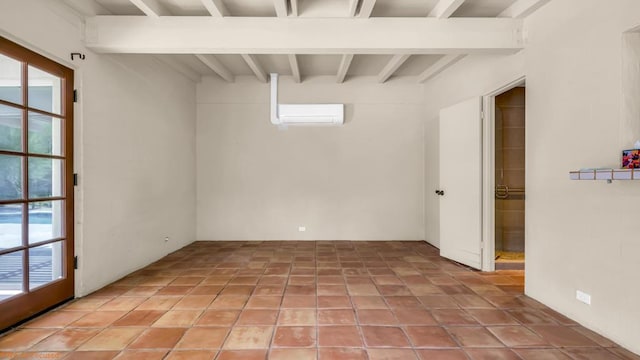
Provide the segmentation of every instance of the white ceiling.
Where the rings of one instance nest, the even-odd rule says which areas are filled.
[[[372,17],[426,17],[439,0],[377,0],[372,13]],[[349,17],[350,0],[298,0],[298,17]],[[494,17],[515,2],[515,0],[466,0],[451,17]],[[273,0],[222,0],[231,16],[252,17],[263,17],[276,16]],[[167,8],[174,16],[205,16],[209,14],[200,0],[156,0]],[[144,15],[141,11],[129,0],[94,0],[115,15]]]
[[[453,13],[452,17],[493,17],[497,16],[514,2],[509,0],[467,0]]]
[[[362,18],[419,18],[423,17],[480,18],[511,17],[510,9],[519,9],[524,6],[536,8],[551,0],[62,0],[70,6],[79,10],[79,2],[94,2],[105,10],[91,14],[84,12],[87,17],[99,14],[146,16],[194,16],[203,17],[212,16],[203,3],[209,1],[211,5],[221,1],[230,17],[277,17],[278,2],[285,2],[289,8],[288,18],[295,17],[292,7],[297,1],[297,16],[301,18],[354,18],[354,22]],[[459,59],[459,56],[440,54],[422,55],[415,53],[398,66],[393,66],[394,55],[355,54],[347,70],[346,79],[356,76],[379,76],[382,82],[392,76],[415,77],[421,81],[428,79],[425,74],[438,68],[445,68]],[[324,75],[336,75],[346,55],[309,55],[302,51],[295,54],[302,80],[306,77]],[[195,76],[214,75],[221,72],[216,70],[216,66],[207,65],[195,56],[186,54],[163,54],[156,56]],[[228,73],[234,76],[255,75],[241,54],[217,54],[208,56]],[[275,72],[285,75],[292,75],[292,67],[289,55],[270,55],[260,54],[253,57],[265,73]],[[450,5],[451,12],[443,16],[438,16],[438,9],[444,5]],[[391,66],[392,70],[389,76],[384,75]],[[154,9],[150,14],[149,7]],[[148,6],[147,11],[142,8]]]

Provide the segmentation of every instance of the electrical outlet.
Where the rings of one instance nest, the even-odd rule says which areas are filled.
[[[588,294],[579,290],[577,290],[576,293],[576,299],[579,301],[584,303],[588,305],[591,305],[591,296]]]
[[[304,232],[306,231],[306,227],[304,226],[299,226],[298,229],[299,232]]]
[[[170,238],[168,236],[163,239],[165,240],[163,241],[168,242]]]

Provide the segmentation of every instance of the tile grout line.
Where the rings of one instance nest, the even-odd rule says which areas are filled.
[[[499,278],[486,282],[495,288],[482,288],[482,276],[435,256],[430,247],[407,248],[405,243],[393,243],[315,242],[310,246],[303,242],[268,244],[261,242],[242,243],[241,242],[189,246],[132,273],[96,292],[88,300],[97,300],[98,306],[66,310],[62,307],[51,313],[80,311],[84,314],[61,327],[32,329],[51,329],[51,333],[27,348],[26,352],[66,329],[95,329],[97,333],[79,343],[64,356],[72,357],[76,349],[109,329],[140,329],[140,333],[129,341],[119,352],[118,357],[129,350],[128,346],[153,327],[157,319],[147,326],[116,326],[115,323],[132,313],[148,300],[158,296],[176,300],[160,311],[163,315],[171,311],[200,311],[188,326],[176,326],[185,330],[174,347],[167,350],[165,357],[178,348],[189,331],[201,327],[197,325],[207,311],[215,309],[225,311],[237,305],[224,306],[220,309],[210,307],[225,290],[241,291],[241,286],[252,287],[248,294],[235,294],[243,298],[243,304],[238,313],[221,343],[215,358],[220,357],[232,330],[242,326],[238,324],[244,311],[271,309],[267,308],[248,308],[249,302],[258,295],[258,288],[266,277],[271,264],[280,263],[283,255],[289,254],[289,271],[284,278],[267,353],[274,349],[274,341],[288,285],[305,286],[305,278],[294,278],[301,283],[289,283],[298,269],[300,276],[308,276],[305,270],[313,268],[315,311],[316,356],[320,356],[320,298],[320,288],[329,297],[342,297],[332,283],[320,285],[320,272],[325,269],[327,275],[339,271],[362,346],[365,356],[369,356],[360,320],[359,311],[347,284],[358,285],[367,280],[372,284],[395,323],[381,326],[399,328],[416,356],[421,356],[418,352],[423,349],[415,346],[407,331],[412,324],[400,321],[398,311],[416,306],[432,316],[436,322],[430,326],[443,329],[467,358],[471,355],[465,350],[478,349],[474,347],[464,348],[450,330],[455,328],[478,327],[485,330],[511,353],[521,359],[518,349],[538,349],[538,346],[509,346],[489,329],[514,326],[529,331],[550,344],[543,346],[570,356],[576,347],[567,347],[557,342],[551,343],[535,329],[541,326],[556,327],[561,330],[575,332],[583,342],[593,344],[589,349],[605,351],[618,359],[617,344],[609,346],[581,331],[582,327],[564,320],[553,314],[549,308],[530,300],[512,285],[497,286]],[[203,286],[214,286],[206,282],[209,276],[229,276],[207,305],[178,305],[196,292],[207,291]],[[433,311],[450,309],[437,302],[451,300],[456,310],[473,320],[475,324],[458,326],[441,322],[434,317]],[[105,313],[120,312],[120,317],[105,326],[75,328],[70,325],[92,313]],[[515,323],[501,324],[480,321],[479,313],[473,311],[483,309],[498,311]],[[418,295],[415,289],[421,284],[420,277],[442,291],[437,294]],[[525,318],[528,312],[544,318],[549,323],[537,324]],[[491,307],[476,306],[474,298],[464,299],[467,293],[488,302]],[[133,303],[136,297],[144,300],[132,307],[116,308],[121,303]],[[342,304],[329,301],[327,310],[343,310]],[[400,284],[386,283],[385,278],[377,277],[391,275],[400,280]],[[156,287],[160,280],[167,281],[152,294],[143,287]],[[403,296],[409,296],[418,302],[411,305],[404,301]],[[256,277],[255,283],[249,285],[244,277]],[[215,251],[214,255],[206,255],[209,248]],[[166,295],[155,295],[164,289]],[[520,319],[513,315],[517,312],[521,312]],[[443,278],[434,283],[432,277]],[[194,277],[202,278],[199,282]]]

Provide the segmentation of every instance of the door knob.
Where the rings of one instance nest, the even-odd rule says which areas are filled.
[[[436,190],[435,193],[440,196],[442,196],[446,193],[442,190]]]

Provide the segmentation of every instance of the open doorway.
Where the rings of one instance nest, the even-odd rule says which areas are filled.
[[[494,175],[495,192],[494,190],[495,241],[494,252],[495,270],[523,270],[525,263],[525,108],[525,86],[521,84],[495,96],[494,110],[495,142]]]

